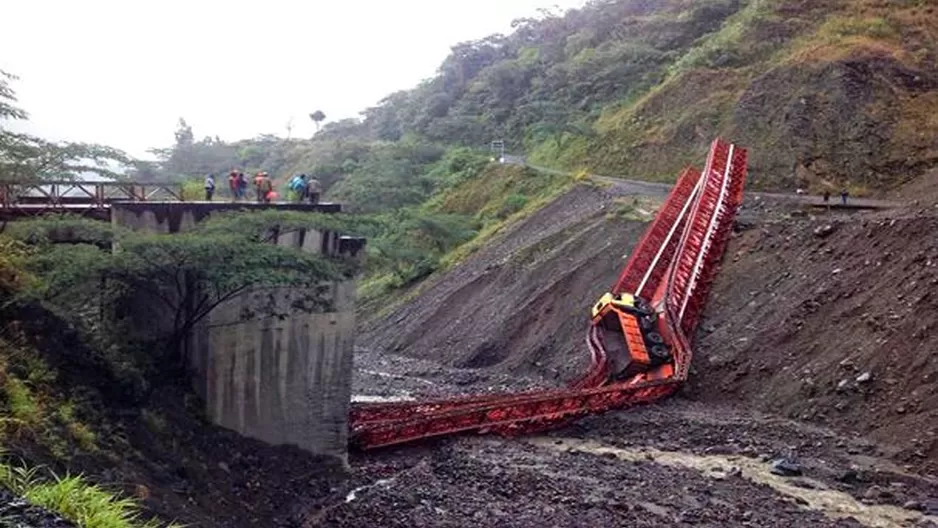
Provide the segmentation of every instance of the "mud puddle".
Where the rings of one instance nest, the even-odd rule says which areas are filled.
[[[394,478],[390,478],[388,479],[380,479],[371,484],[360,486],[350,491],[345,498],[345,503],[351,502],[358,498],[359,494],[371,488],[378,487],[389,487],[394,482]]]
[[[769,464],[756,459],[729,455],[703,455],[674,451],[662,451],[650,448],[621,448],[595,441],[572,438],[537,437],[527,440],[533,445],[546,449],[563,452],[580,452],[598,455],[613,455],[621,461],[644,461],[669,466],[696,470],[717,479],[724,479],[734,473],[752,482],[769,486],[778,493],[794,500],[804,508],[819,512],[832,519],[852,518],[867,526],[879,528],[908,527],[923,519],[938,523],[938,517],[925,515],[921,513],[889,505],[866,505],[848,494],[831,488],[822,482],[806,477],[795,478],[778,476],[771,473]]]

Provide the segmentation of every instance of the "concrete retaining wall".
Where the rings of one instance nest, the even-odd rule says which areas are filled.
[[[323,284],[317,295],[330,301],[331,309],[324,313],[293,313],[285,317],[272,316],[258,307],[274,305],[279,313],[286,313],[293,299],[307,292],[286,289],[248,292],[224,303],[211,312],[193,331],[188,344],[188,358],[195,388],[204,399],[208,416],[216,424],[272,444],[292,444],[313,453],[346,458],[353,350],[355,333],[354,280]],[[212,203],[208,210],[204,204],[176,203],[119,205],[112,210],[112,223],[146,232],[171,233],[186,231],[215,210],[236,207],[244,204]],[[284,233],[276,237],[276,243],[313,253],[359,255],[364,240],[344,238],[333,232],[309,230]],[[150,319],[151,328],[161,327]]]

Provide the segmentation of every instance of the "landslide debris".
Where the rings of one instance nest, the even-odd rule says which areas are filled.
[[[696,355],[685,397],[760,409],[795,419],[819,422],[846,433],[870,437],[910,471],[924,473],[935,470],[938,457],[938,367],[933,351],[938,350],[938,299],[932,298],[938,279],[938,209],[931,207],[852,213],[800,208],[796,201],[749,196],[717,278],[696,341]],[[581,186],[513,228],[448,273],[432,279],[411,301],[367,324],[361,343],[370,349],[359,357],[359,368],[403,376],[410,395],[442,395],[448,391],[463,392],[561,384],[586,368],[587,355],[582,340],[589,305],[615,281],[629,249],[645,226],[607,214],[626,189]],[[388,377],[379,394],[394,395],[395,380]],[[360,378],[358,391],[367,391],[368,377]]]
[[[938,299],[934,298],[938,280],[938,210],[931,208],[842,217],[793,220],[765,225],[744,232],[730,244],[724,265],[716,280],[698,341],[691,395],[710,401],[736,402],[803,420],[815,421],[869,436],[893,447],[897,455],[914,469],[935,468],[938,461],[938,338]]]

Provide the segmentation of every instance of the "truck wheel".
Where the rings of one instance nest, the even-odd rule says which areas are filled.
[[[646,336],[647,341],[656,344],[660,344],[664,342],[663,336],[657,332],[648,332]]]
[[[663,363],[671,360],[671,356],[669,350],[666,346],[662,345],[655,345],[650,348],[649,353],[653,361]]]

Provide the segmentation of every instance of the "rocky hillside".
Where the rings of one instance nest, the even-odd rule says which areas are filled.
[[[699,40],[697,47],[671,65],[672,75],[632,104],[605,113],[596,124],[598,138],[584,158],[598,170],[636,174],[671,174],[693,154],[700,156],[712,136],[720,133],[752,148],[750,187],[792,190],[796,186],[824,187],[847,184],[858,194],[868,190],[888,188],[922,173],[938,160],[938,124],[933,117],[938,106],[938,8],[928,2],[896,1],[788,1],[748,1],[716,31]]]
[[[935,359],[938,300],[933,297],[938,279],[938,245],[933,234],[938,226],[935,204],[926,207],[841,218],[822,217],[760,225],[741,234],[730,245],[727,261],[715,284],[699,339],[692,395],[709,400],[743,402],[791,417],[836,425],[848,431],[869,435],[891,446],[904,461],[917,465],[938,462],[938,365]]]

